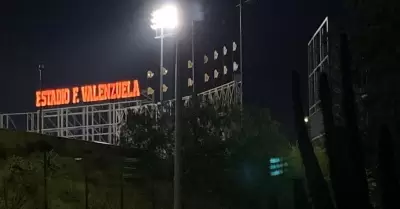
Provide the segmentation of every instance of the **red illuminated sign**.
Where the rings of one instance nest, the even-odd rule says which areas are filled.
[[[43,107],[65,105],[73,104],[94,102],[114,100],[130,98],[134,98],[140,96],[139,83],[137,79],[132,81],[122,81],[111,83],[91,85],[87,85],[78,87],[67,88],[53,89],[44,90],[40,91],[36,91],[36,107]]]

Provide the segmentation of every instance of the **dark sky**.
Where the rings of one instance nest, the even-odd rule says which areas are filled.
[[[35,110],[34,103],[34,91],[39,87],[37,63],[45,63],[44,86],[50,88],[129,79],[144,76],[147,69],[157,67],[159,60],[159,41],[154,39],[154,33],[149,27],[149,15],[153,4],[152,0],[55,0],[20,0],[0,2],[0,67],[1,71],[0,80],[1,97],[0,112],[22,112]],[[307,63],[307,43],[326,15],[327,7],[322,0],[253,0],[252,4],[246,5],[244,26],[245,96],[246,102],[269,107],[274,117],[282,123],[285,130],[292,129],[291,79],[291,70],[298,70],[306,79]],[[206,20],[202,24],[201,30],[207,30],[206,24],[213,24],[209,31],[203,31],[202,36],[216,36],[223,32],[218,25],[231,21],[226,14],[237,11],[234,0],[203,0],[206,10]],[[218,44],[218,38],[212,44]],[[167,45],[167,54],[171,51]],[[172,61],[172,55],[168,55]]]

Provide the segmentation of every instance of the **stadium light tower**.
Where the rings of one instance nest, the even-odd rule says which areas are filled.
[[[167,72],[168,71],[164,70],[163,62],[164,40],[164,38],[175,35],[172,33],[168,33],[168,29],[173,29],[177,28],[179,24],[178,17],[178,9],[176,5],[171,4],[167,4],[156,10],[152,12],[151,17],[152,15],[151,24],[151,28],[156,31],[156,39],[160,39],[161,40],[161,44],[160,69],[160,102],[164,101],[163,100],[163,86],[164,82],[163,81],[163,77]],[[160,34],[157,33],[160,32]]]
[[[180,182],[181,162],[181,114],[182,99],[180,89],[179,75],[178,64],[178,45],[179,38],[180,37],[176,36],[175,65],[175,146],[174,169],[174,209],[181,209],[181,186]],[[174,5],[168,4],[153,12],[152,15],[152,23],[151,28],[157,31],[160,30],[161,34],[155,38],[161,38],[161,50],[160,73],[160,100],[162,103],[163,93],[163,77],[164,73],[163,62],[163,39],[168,36],[173,36],[173,33],[169,34],[165,33],[165,29],[171,29],[176,30],[179,25],[179,17],[178,6]]]

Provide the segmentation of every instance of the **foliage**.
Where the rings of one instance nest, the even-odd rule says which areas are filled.
[[[16,156],[11,156],[4,166],[1,178],[2,181],[1,184],[2,189],[1,202],[2,207],[7,208],[13,208],[17,209],[25,207],[28,203],[29,199],[34,199],[38,190],[37,180],[34,175],[37,171],[37,167],[33,164],[31,162],[27,161],[20,157]]]
[[[304,173],[303,164],[300,152],[298,146],[292,146],[291,148],[291,152],[287,158],[289,166],[289,174],[293,179],[302,178],[304,177]],[[324,149],[320,147],[314,147],[314,151],[320,166],[322,172],[325,179],[329,179],[329,160],[327,155],[325,149]]]
[[[268,190],[267,185],[270,180],[268,176],[268,158],[274,156],[285,156],[290,154],[290,147],[288,142],[279,130],[279,124],[272,119],[268,110],[255,107],[245,107],[243,114],[234,106],[226,107],[197,101],[195,97],[190,105],[184,108],[182,113],[183,163],[182,177],[184,200],[184,204],[189,207],[214,207],[219,204],[228,207],[241,207],[237,203],[246,199],[249,195],[242,195],[250,191],[257,202],[265,198],[259,195],[260,190]],[[152,188],[152,182],[159,180],[172,181],[172,166],[174,151],[173,137],[174,129],[174,115],[170,114],[172,108],[164,107],[164,113],[158,118],[151,118],[145,115],[134,112],[129,113],[127,125],[124,132],[126,146],[142,149],[145,153],[139,166],[142,172],[149,174],[148,188]]]
[[[298,146],[293,145],[292,144],[290,153],[287,158],[289,167],[289,172],[290,176],[294,179],[301,178],[304,176],[304,172],[302,160],[300,151],[298,147]]]
[[[10,155],[5,159],[0,161],[0,208],[9,209],[32,208],[41,208],[43,204],[43,154],[40,152],[34,152],[29,155],[24,154],[24,157],[14,155]],[[66,209],[73,208],[84,208],[84,202],[85,185],[83,167],[73,158],[61,156],[52,150],[48,154],[49,159],[48,186],[48,194],[49,206],[52,208]],[[89,178],[89,205],[98,208],[119,208],[120,186],[119,182],[114,176],[121,174],[112,166],[116,164],[111,161],[102,161],[102,163],[107,165],[101,169],[94,163],[96,158],[86,157],[93,160],[87,163],[92,165],[87,171]],[[142,205],[149,201],[143,196],[139,196],[135,201]],[[125,204],[132,205],[132,201],[128,197]],[[132,196],[132,191],[125,192],[127,197]]]
[[[75,157],[81,157],[87,160],[87,168],[89,192],[89,207],[96,203],[96,207],[101,208],[104,204],[119,208],[120,192],[121,185],[120,182],[119,149],[116,149],[112,146],[103,145],[89,142],[47,136],[43,136],[33,133],[24,133],[5,130],[0,130],[0,208],[8,209],[29,208],[43,208],[43,154],[42,150],[43,144],[50,144],[50,149],[47,154],[49,162],[48,171],[48,190],[49,208],[69,209],[74,208],[84,208],[85,204],[85,194],[84,167],[82,161],[76,161]],[[137,182],[125,182],[125,208],[135,205],[143,209],[151,208],[151,203],[147,194],[141,186],[143,179],[139,176]],[[135,151],[130,151],[132,155],[136,155]],[[8,197],[6,202],[4,197],[4,193]],[[23,201],[17,205],[18,199]],[[21,170],[14,170],[20,166]],[[102,201],[107,199],[107,204]],[[10,168],[14,169],[12,174]],[[86,152],[91,149],[93,152]],[[5,207],[5,202],[9,207]],[[11,181],[3,181],[8,179]]]
[[[329,173],[329,159],[328,157],[325,149],[319,147],[315,147],[314,150],[315,153],[319,163],[319,165],[321,168],[321,170],[325,178],[328,179],[330,178]]]

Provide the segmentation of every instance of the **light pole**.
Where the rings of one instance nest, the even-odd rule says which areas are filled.
[[[241,64],[240,73],[241,90],[240,99],[241,111],[243,111],[243,65],[244,67],[243,62],[243,32],[242,27],[243,17],[242,12],[243,14],[243,0],[240,0],[240,21],[239,25],[240,29],[240,42],[239,40],[240,48],[240,66]],[[247,3],[248,0],[246,0]]]
[[[175,72],[175,147],[174,170],[174,209],[181,209],[181,181],[180,183],[181,175],[180,177],[181,171],[181,106],[182,104],[180,84],[179,76],[180,78],[180,73],[178,69],[178,59],[179,61],[178,52],[178,36],[176,39]]]
[[[39,86],[40,84],[39,88],[40,94],[42,94],[43,84],[43,80],[42,76],[44,68],[44,66],[43,64],[39,64],[38,68],[39,74],[39,83],[40,81]],[[43,130],[42,131],[43,127],[43,107],[40,103],[39,112],[39,133],[42,134]]]
[[[44,149],[43,154],[43,172],[44,188],[43,193],[44,191],[44,209],[48,209],[47,182],[47,170],[48,162],[47,151],[48,150]],[[39,64],[38,68],[39,72],[39,88],[40,94],[42,94],[43,84],[43,77],[42,77],[44,69],[44,64]],[[39,111],[39,133],[42,134],[43,134],[43,105],[40,104]]]
[[[194,32],[194,26],[195,22],[196,21],[192,20],[191,30],[192,34],[191,33],[192,39],[192,59],[191,57],[192,61],[192,75],[193,83],[193,87],[192,88],[194,94],[195,92],[195,60],[194,62],[195,57],[194,56],[195,52],[195,48],[194,35],[195,35]]]
[[[164,43],[164,38],[169,37],[175,35],[172,33],[166,33],[166,29],[174,29],[177,27],[178,23],[178,15],[177,8],[175,5],[169,4],[170,5],[165,5],[159,9],[156,10],[152,12],[151,17],[152,15],[151,24],[151,28],[156,31],[156,39],[160,39],[161,44],[160,59],[160,102],[164,101],[163,100],[163,87],[164,81],[163,83],[164,69],[163,63]],[[160,35],[157,34],[158,29],[160,31]]]
[[[161,30],[160,43],[161,43],[160,54],[160,101],[162,104],[163,98],[163,83],[164,85],[163,78],[164,74],[163,69],[163,56],[164,52],[163,54],[164,42],[164,28],[159,29]]]
[[[241,91],[240,96],[241,110],[243,110],[243,65],[244,67],[243,58],[243,4],[245,3],[249,3],[253,0],[240,0],[239,4],[236,6],[239,7],[240,14],[239,12],[239,28],[240,38],[239,42],[240,48],[239,47],[240,59],[240,73]]]
[[[182,98],[181,98],[179,74],[178,65],[178,46],[179,38],[176,34],[175,66],[175,147],[174,170],[174,209],[181,209],[181,185],[180,181],[181,163],[181,122],[180,124],[181,108]],[[162,40],[166,35],[164,29],[176,29],[178,26],[178,7],[175,5],[166,5],[161,8],[157,10],[152,13],[152,23],[151,28],[155,30],[161,29],[161,36],[156,37]],[[162,83],[160,83],[161,87],[160,98],[161,100],[163,92],[162,89]],[[160,71],[160,76],[163,77],[163,67]]]

